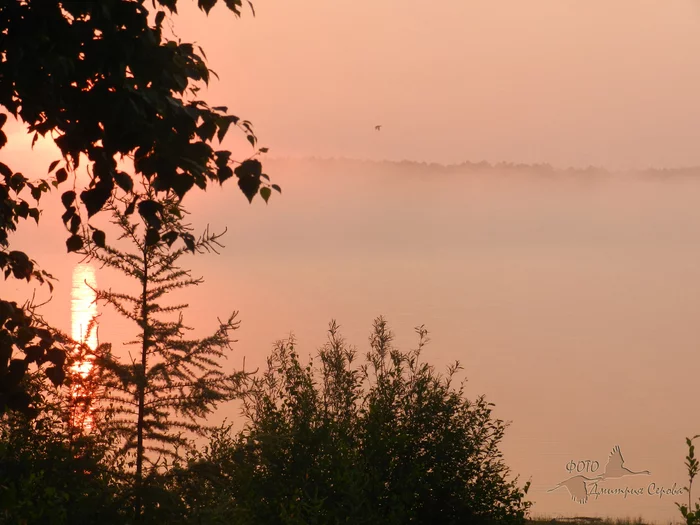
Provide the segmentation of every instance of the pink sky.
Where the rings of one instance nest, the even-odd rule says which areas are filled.
[[[238,21],[220,5],[207,18],[186,1],[175,24],[178,36],[201,43],[221,81],[213,83],[207,96],[253,121],[261,138],[275,156],[332,156],[445,162],[478,161],[549,162],[557,166],[662,167],[700,164],[700,104],[696,95],[700,90],[700,4],[692,0],[661,2],[657,0],[510,0],[444,0],[437,2],[375,0],[365,4],[349,0],[310,0],[257,2],[255,19],[248,10]],[[384,126],[380,134],[373,131],[376,123]]]

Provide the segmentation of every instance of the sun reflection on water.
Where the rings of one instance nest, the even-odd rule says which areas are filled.
[[[91,327],[91,324],[98,314],[95,291],[97,283],[94,268],[89,264],[79,264],[73,269],[71,299],[71,308],[72,338],[76,342],[85,344],[90,350],[96,350],[98,343],[97,326]],[[86,357],[72,366],[70,371],[79,379],[72,385],[70,394],[73,407],[71,411],[72,427],[81,430],[90,430],[93,422],[87,403],[91,393],[87,386],[89,373],[92,368],[92,363],[90,357]]]
[[[97,335],[96,330],[92,330],[86,341],[85,338],[88,327],[91,321],[97,314],[97,306],[95,302],[95,296],[96,280],[94,268],[89,264],[82,263],[75,266],[72,278],[71,310],[72,322],[72,338],[76,341],[84,341],[91,349],[95,349],[97,345]]]

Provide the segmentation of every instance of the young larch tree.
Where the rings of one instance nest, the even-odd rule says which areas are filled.
[[[112,432],[121,442],[120,455],[133,458],[133,482],[136,517],[142,514],[142,495],[147,477],[157,478],[159,469],[171,461],[181,459],[184,453],[192,449],[192,437],[206,433],[208,426],[202,422],[219,404],[235,398],[245,376],[243,372],[224,372],[221,363],[231,348],[231,332],[239,327],[235,312],[224,321],[218,320],[218,328],[208,337],[192,338],[187,336],[191,328],[184,324],[183,311],[188,304],[166,302],[172,293],[200,284],[202,280],[191,276],[189,271],[178,266],[179,259],[188,252],[216,251],[222,234],[211,234],[208,229],[196,239],[182,220],[184,211],[176,197],[153,202],[155,207],[150,216],[159,222],[156,228],[140,215],[141,220],[133,220],[129,208],[121,211],[118,199],[109,205],[114,223],[121,232],[119,239],[125,246],[107,245],[97,229],[83,235],[87,253],[95,260],[128,276],[136,283],[135,292],[96,290],[97,301],[110,305],[120,314],[134,323],[137,329],[136,337],[126,345],[138,348],[128,361],[111,351],[95,356],[94,365],[104,374],[103,390],[95,407],[108,432]],[[184,241],[182,247],[175,246],[179,238]]]

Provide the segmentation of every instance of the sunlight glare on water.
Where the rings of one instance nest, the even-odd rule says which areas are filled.
[[[95,298],[96,280],[94,268],[89,264],[78,264],[74,269],[72,278],[71,301],[72,339],[77,342],[83,342],[92,350],[96,349],[98,343],[97,328],[89,329],[90,323],[98,314]],[[93,421],[89,409],[83,402],[90,398],[90,388],[79,381],[71,387],[71,394],[74,404],[72,419],[72,426],[82,431],[91,429]],[[78,362],[72,367],[71,371],[79,375],[82,379],[86,379],[92,367],[90,357]]]
[[[95,302],[95,294],[96,280],[94,268],[89,264],[80,263],[74,269],[72,279],[71,318],[72,322],[72,338],[76,341],[84,341],[90,321],[97,315],[97,306]],[[97,335],[96,330],[92,330],[85,342],[91,349],[95,349],[97,345]]]

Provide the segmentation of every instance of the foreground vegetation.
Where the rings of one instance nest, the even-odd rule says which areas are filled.
[[[455,366],[443,377],[420,359],[427,333],[420,328],[418,349],[404,352],[392,347],[392,335],[383,319],[375,321],[369,352],[358,367],[355,352],[342,339],[335,324],[331,323],[328,342],[308,364],[301,361],[294,340],[278,342],[263,373],[251,377],[240,390],[247,424],[239,433],[226,426],[213,430],[206,445],[164,464],[152,454],[139,481],[138,514],[134,514],[133,453],[123,453],[115,446],[120,437],[110,433],[109,421],[79,435],[71,431],[60,397],[42,390],[40,380],[29,386],[46,403],[39,418],[29,419],[18,413],[0,422],[0,523],[184,523],[298,524],[353,523],[474,523],[524,523],[529,504],[525,499],[526,488],[511,480],[498,448],[506,425],[491,415],[492,407],[483,397],[468,401],[461,385],[453,385]]]
[[[116,293],[96,290],[96,298],[133,322],[136,357],[118,357],[107,343],[93,349],[53,330],[52,339],[71,349],[64,360],[51,366],[64,374],[59,388],[41,369],[41,357],[30,352],[21,385],[35,411],[9,411],[0,420],[0,523],[45,524],[96,523],[103,525],[132,523],[215,524],[446,524],[525,524],[531,503],[526,500],[529,483],[520,486],[503,461],[499,448],[507,425],[492,415],[493,406],[482,396],[469,401],[462,383],[455,384],[458,363],[442,375],[422,359],[428,332],[421,326],[415,350],[395,349],[391,332],[383,318],[375,319],[368,352],[361,357],[343,339],[335,322],[330,324],[328,341],[313,358],[302,359],[294,339],[278,342],[263,371],[254,375],[225,370],[223,361],[229,349],[229,332],[237,327],[233,315],[210,337],[189,340],[183,314],[187,305],[176,301],[179,292],[200,282],[178,265],[189,248],[173,245],[177,237],[190,239],[196,253],[216,248],[218,236],[206,232],[196,239],[183,221],[186,215],[178,199],[164,198],[154,212],[163,235],[153,238],[153,219],[135,214],[128,198],[110,200],[115,231],[120,232],[113,245],[89,228],[81,229],[82,253],[131,277],[134,292],[124,289]],[[242,402],[244,425],[239,432],[228,426],[209,428],[206,418],[217,405],[235,400]],[[698,470],[691,439],[687,464],[692,478]],[[680,509],[689,525],[698,522],[689,505]],[[81,373],[74,365],[88,360],[92,365],[89,373]],[[195,446],[197,436],[205,438],[203,445]]]
[[[191,241],[194,253],[216,248],[218,236],[206,232],[198,238],[191,234],[179,199],[162,197],[152,215],[136,214],[129,198],[120,196],[109,200],[116,240],[109,242],[90,228],[81,229],[81,253],[125,274],[134,284],[134,290],[96,291],[96,298],[134,323],[135,358],[120,359],[107,343],[93,349],[53,330],[50,337],[70,350],[58,363],[32,349],[24,363],[21,387],[34,411],[12,410],[0,418],[0,523],[47,524],[89,523],[268,524],[384,523],[389,524],[525,524],[530,504],[526,499],[529,485],[513,480],[498,450],[507,425],[493,416],[492,406],[484,397],[468,400],[463,384],[455,384],[458,363],[441,376],[423,358],[428,332],[419,327],[417,348],[405,351],[393,347],[392,334],[383,318],[375,320],[367,353],[361,356],[343,340],[335,323],[330,324],[328,341],[312,359],[302,359],[294,339],[278,342],[262,373],[248,374],[225,370],[223,361],[229,349],[229,331],[237,329],[233,315],[213,334],[200,340],[186,338],[185,305],[176,300],[179,292],[200,282],[179,266],[190,247],[174,244],[179,238]],[[244,426],[239,432],[229,426],[209,428],[205,419],[218,404],[235,400],[242,402]],[[688,505],[679,507],[688,525],[697,523],[698,510],[689,495]],[[689,491],[698,469],[692,440],[688,440]],[[90,374],[76,373],[75,362],[92,362]],[[53,381],[40,366],[49,361],[60,382]],[[161,235],[153,236],[153,221],[157,219]],[[152,196],[153,188],[144,184],[142,195]],[[194,437],[206,438],[197,447]]]

